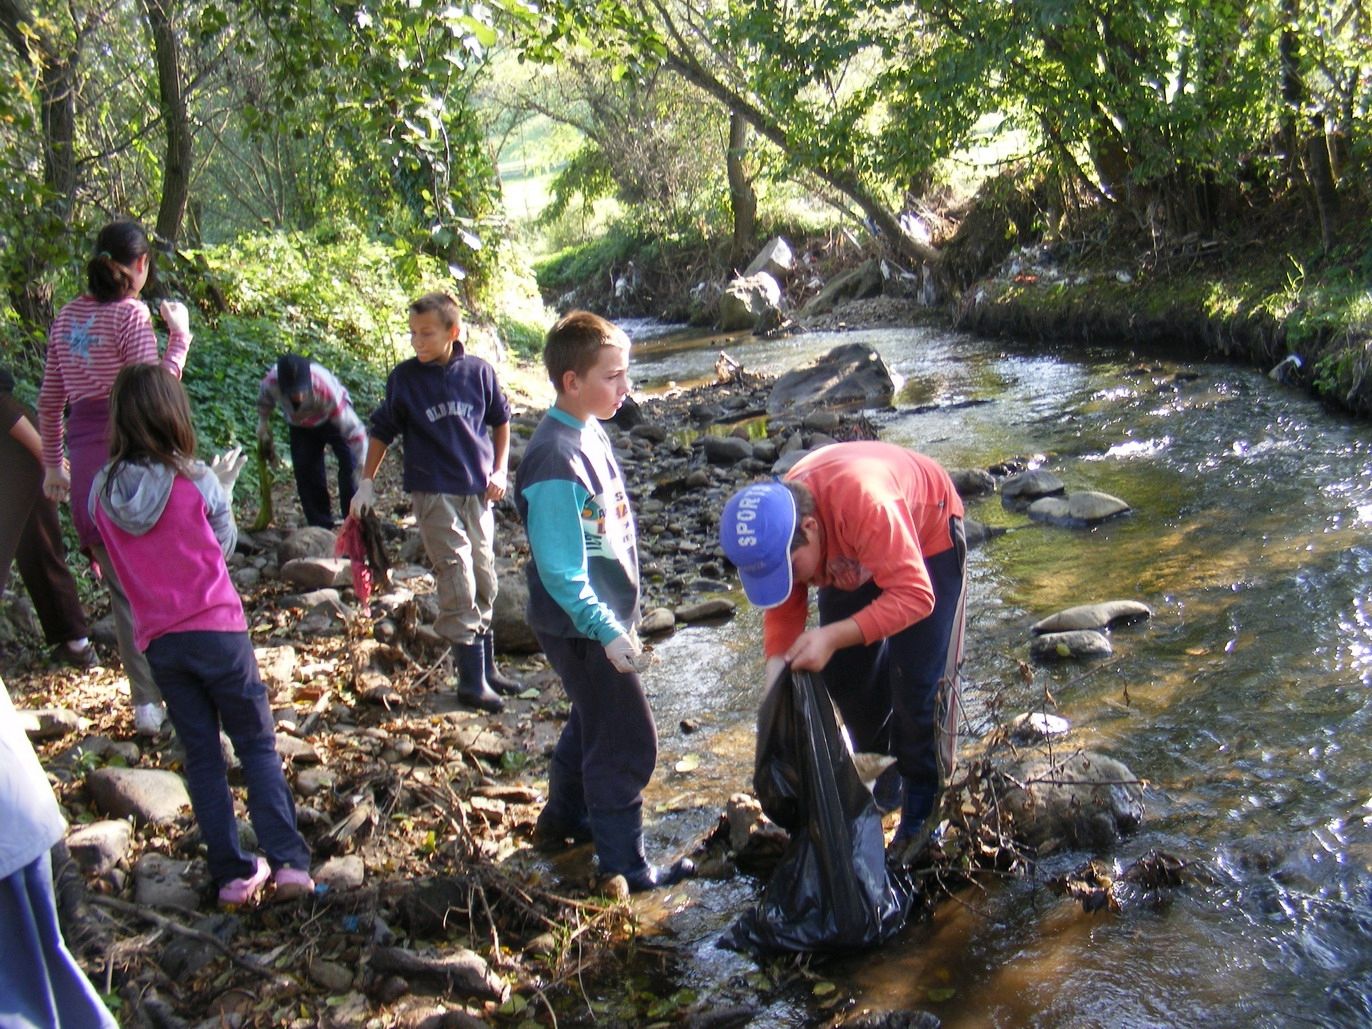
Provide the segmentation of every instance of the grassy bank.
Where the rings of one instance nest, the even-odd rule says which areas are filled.
[[[1334,406],[1363,417],[1372,414],[1372,237],[1366,212],[1348,212],[1341,237],[1326,251],[1297,204],[1255,212],[1251,223],[1204,239],[1194,237],[1163,248],[1121,234],[1089,248],[1064,244],[1027,246],[997,272],[963,290],[951,311],[956,325],[975,332],[1029,339],[1068,340],[1154,349],[1190,356],[1241,361],[1269,370],[1293,354],[1299,363],[1286,369],[1286,381],[1306,388]]]

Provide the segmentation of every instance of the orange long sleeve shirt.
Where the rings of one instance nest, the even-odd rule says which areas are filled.
[[[824,531],[823,555],[813,584],[851,591],[872,580],[881,591],[880,596],[853,616],[866,645],[887,637],[927,617],[934,608],[934,594],[924,560],[952,548],[949,517],[964,515],[964,507],[947,473],[934,459],[885,442],[852,442],[827,446],[799,460],[784,478],[805,485],[815,497],[817,517]],[[797,582],[785,603],[764,613],[764,655],[781,656],[804,630],[809,610],[808,584]]]

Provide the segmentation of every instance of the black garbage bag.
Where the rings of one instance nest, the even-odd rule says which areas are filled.
[[[904,927],[915,893],[912,881],[900,867],[887,866],[881,814],[856,769],[841,718],[821,680],[807,673],[786,671],[770,687],[760,709],[754,780],[755,793],[766,815],[790,834],[790,841],[758,904],[730,928],[720,943],[727,948],[765,955],[790,952],[838,952],[868,948],[886,941]]]

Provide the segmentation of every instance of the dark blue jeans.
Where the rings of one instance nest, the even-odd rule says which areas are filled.
[[[209,870],[218,885],[252,874],[256,863],[241,849],[220,741],[220,725],[233,744],[247,789],[247,808],[258,842],[273,868],[289,867],[309,871],[311,853],[296,827],[294,805],[275,746],[275,725],[247,633],[194,631],[164,635],[151,642],[146,653],[169,716],[185,750],[185,773],[192,806],[208,851]]]
[[[335,424],[328,422],[313,427],[289,426],[291,453],[296,484],[307,525],[333,528],[334,522],[331,512],[325,458],[326,448],[332,450],[337,460],[341,517],[346,518],[354,489],[355,457],[346,439]]]
[[[642,791],[650,780],[657,760],[657,733],[652,713],[638,675],[619,673],[610,663],[603,646],[589,639],[556,637],[536,632],[537,638],[571,701],[571,712],[556,747],[550,771],[550,802],[559,804],[558,816],[569,823],[588,809],[617,811],[641,803]],[[576,811],[578,783],[583,806]]]
[[[935,593],[934,611],[924,619],[872,645],[851,647],[836,651],[823,673],[826,685],[846,724],[855,751],[890,754],[896,758],[900,774],[919,792],[934,796],[939,791],[937,706],[939,682],[947,672],[949,650],[961,630],[957,623],[964,580],[965,546],[960,520],[955,519],[954,538],[959,545],[924,561]],[[820,624],[830,624],[848,617],[870,604],[882,591],[871,582],[851,592],[824,587],[817,592]]]

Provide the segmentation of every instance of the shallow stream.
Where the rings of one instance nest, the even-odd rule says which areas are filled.
[[[1035,881],[1017,881],[969,890],[881,950],[817,966],[861,1010],[927,1009],[949,1026],[1372,1025],[1372,734],[1372,426],[1351,422],[1251,369],[1100,350],[1038,348],[1031,352],[937,328],[829,333],[741,343],[686,337],[647,338],[635,348],[633,376],[644,391],[710,379],[720,346],[751,370],[779,373],[842,343],[869,342],[903,380],[895,411],[871,415],[885,439],[924,451],[952,468],[987,467],[1013,457],[1047,464],[1074,490],[1097,489],[1128,500],[1135,513],[1090,531],[1043,526],[1003,510],[997,496],[969,503],[969,517],[1011,529],[972,552],[966,691],[972,735],[988,730],[987,698],[999,694],[1008,713],[1042,709],[1045,688],[1074,728],[1072,743],[1116,756],[1148,783],[1144,826],[1104,858],[1120,866],[1157,849],[1208,868],[1209,881],[1173,890],[1161,905],[1090,914],[1043,889],[1042,880],[1101,854],[1066,853],[1045,860]],[[740,614],[724,627],[689,627],[656,644],[657,663],[645,678],[662,733],[660,768],[649,792],[649,844],[655,853],[685,845],[711,828],[730,793],[750,789],[755,713],[761,689],[760,618],[740,597]],[[746,999],[754,962],[715,946],[718,937],[756,896],[761,884],[742,878],[726,882],[697,881],[668,898],[665,925],[689,946],[688,985],[725,1005]],[[1018,678],[1032,622],[1066,606],[1114,599],[1140,600],[1154,608],[1152,621],[1112,632],[1115,655],[1101,664],[1037,667],[1032,684]],[[807,992],[762,1001],[752,1026],[804,1025],[825,1019]],[[687,753],[701,758],[693,772],[673,771]],[[688,736],[678,726],[688,717],[700,727]]]

